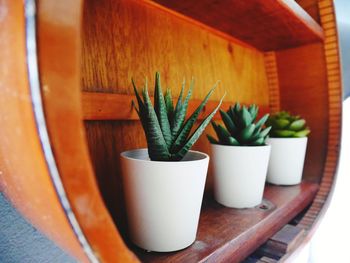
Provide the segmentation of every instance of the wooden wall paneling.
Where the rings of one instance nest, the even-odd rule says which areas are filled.
[[[68,1],[40,1],[38,7],[38,53],[40,77],[46,122],[50,138],[52,149],[57,167],[72,210],[85,236],[87,244],[84,240],[80,242],[87,248],[92,247],[93,253],[89,259],[94,262],[96,258],[104,262],[133,262],[137,261],[136,257],[128,250],[118,232],[103,202],[98,189],[89,156],[82,119],[81,94],[81,74],[80,58],[81,54],[81,31],[82,1]]]
[[[304,178],[314,181],[320,181],[323,172],[327,151],[328,108],[328,88],[327,84],[325,60],[322,44],[310,44],[302,47],[276,52],[277,63],[280,88],[280,104],[281,110],[287,110],[294,114],[300,114],[305,118],[311,130],[309,137],[306,159],[304,169]]]
[[[144,85],[144,77],[148,77],[149,91],[153,94],[153,84],[155,71],[160,71],[163,87],[170,86],[175,97],[178,95],[183,78],[189,82],[192,76],[196,77],[193,99],[202,99],[218,79],[221,83],[210,99],[217,102],[226,91],[225,101],[232,103],[239,101],[243,103],[255,103],[263,107],[268,108],[268,88],[264,65],[264,54],[254,49],[234,43],[173,14],[165,9],[160,9],[143,1],[125,0],[114,1],[110,0],[93,1],[87,0],[84,6],[82,62],[82,74],[83,92],[113,93],[127,95],[134,95],[130,80],[133,76],[138,86]],[[85,124],[90,152],[98,182],[105,201],[120,231],[125,231],[125,215],[123,211],[123,203],[119,165],[119,153],[129,149],[146,147],[146,142],[139,121],[86,121]],[[209,144],[203,135],[194,148],[209,153]],[[205,133],[213,133],[210,126]],[[211,179],[209,174],[208,183],[210,188]]]
[[[278,78],[278,73],[276,57],[275,52],[267,52],[264,54],[265,60],[265,68],[268,81],[269,93],[269,105],[271,113],[280,111],[280,86]]]
[[[5,0],[0,2],[0,56],[1,60],[0,67],[0,102],[1,106],[0,123],[0,189],[18,211],[37,229],[44,234],[77,260],[81,262],[89,262],[78,241],[69,223],[59,200],[50,176],[39,138],[36,121],[34,117],[30,88],[28,83],[26,50],[24,1]]]
[[[260,50],[269,51],[284,49],[323,40],[323,34],[322,29],[296,2],[291,0],[287,1],[263,0],[265,1],[253,0],[248,1],[232,0],[225,0],[217,1],[209,0],[201,1],[200,5],[194,0],[183,1],[153,0],[164,6],[196,20],[217,30],[221,31],[255,47]],[[144,1],[151,3],[151,1]]]
[[[311,229],[312,234],[321,220],[316,220],[322,217],[328,206],[331,194],[335,183],[339,153],[341,134],[342,97],[341,70],[339,56],[339,46],[337,38],[337,32],[334,7],[333,1],[329,0],[319,0],[318,5],[320,14],[321,24],[324,28],[326,34],[323,52],[325,57],[328,92],[328,102],[329,106],[327,114],[328,118],[328,138],[326,142],[327,148],[327,156],[325,161],[322,180],[320,185],[320,189],[311,207],[299,225],[305,228]]]

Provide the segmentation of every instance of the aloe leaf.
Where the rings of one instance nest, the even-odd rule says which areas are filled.
[[[172,138],[168,116],[165,101],[163,95],[162,88],[161,90],[160,76],[159,72],[156,72],[156,77],[154,95],[154,107],[163,136],[168,148],[170,148],[172,142]]]
[[[184,101],[181,105],[181,107],[177,108],[174,115],[174,120],[173,124],[171,128],[172,130],[172,138],[173,136],[172,144],[173,144],[178,135],[181,128],[184,122],[186,115],[188,107],[189,100],[192,95],[192,92],[194,84],[194,79],[191,80],[191,81],[189,90],[186,97]],[[183,90],[184,86],[183,85],[180,96],[182,99]]]
[[[296,120],[292,122],[288,128],[289,129],[294,131],[298,131],[304,128],[304,127],[306,123],[307,122],[303,119],[298,119],[300,120]]]
[[[242,142],[247,142],[252,136],[254,132],[255,128],[255,125],[256,124],[252,123],[242,130],[240,134],[240,138]]]
[[[135,95],[137,99],[140,111],[141,110],[143,109],[140,109],[145,107],[143,102],[137,90],[137,88],[133,79],[131,79],[132,81],[132,83]]]
[[[218,141],[213,137],[210,135],[208,134],[206,135],[208,139],[211,144],[219,144],[219,141]]]
[[[233,137],[234,136],[237,130],[236,126],[235,125],[229,115],[224,111],[220,110],[220,114],[223,121],[227,129],[230,133]]]
[[[258,129],[262,127],[267,120],[268,120],[269,114],[265,114],[256,124],[256,128]]]
[[[304,129],[306,130],[299,131],[294,134],[294,137],[298,137],[298,138],[302,137],[306,137],[310,132],[310,130],[308,129]]]
[[[269,133],[272,127],[270,126],[266,128],[259,133],[259,137],[262,138],[266,137]]]
[[[214,86],[208,93],[205,98],[202,102],[185,123],[179,132],[171,148],[171,153],[179,152],[177,151],[181,149],[187,138],[190,132],[200,113],[201,112],[208,101],[210,96],[217,86],[218,82],[214,85]]]
[[[145,108],[145,112],[141,114],[143,114],[142,119],[143,117],[143,122],[146,128],[144,129],[146,134],[147,141],[148,147],[148,151],[150,159],[156,161],[164,161],[169,160],[170,156],[161,128],[159,124],[158,119],[149,96],[148,94],[147,85],[143,90],[143,96]]]
[[[168,117],[169,123],[172,123],[174,111],[174,107],[172,97],[171,91],[168,87],[165,94],[165,101]]]
[[[193,133],[190,137],[189,140],[187,140],[184,146],[175,154],[173,158],[177,160],[181,160],[193,145],[198,139],[204,130],[210,122],[212,118],[213,118],[217,111],[220,107],[225,96],[225,94],[221,99],[217,107],[204,119],[198,127]],[[210,93],[211,95],[210,91],[208,94]],[[216,87],[215,85],[214,88]]]

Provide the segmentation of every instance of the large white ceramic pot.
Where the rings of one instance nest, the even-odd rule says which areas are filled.
[[[266,141],[272,147],[268,170],[267,182],[278,185],[293,185],[301,183],[307,144],[307,137],[303,137],[301,138],[270,138]]]
[[[231,146],[212,144],[212,160],[214,176],[214,194],[216,201],[225,206],[235,208],[246,208],[253,207],[260,204],[262,201],[270,152],[270,145],[260,146]]]
[[[209,156],[201,152],[191,151],[186,155],[182,161],[176,162],[150,161],[148,155],[147,149],[138,149],[121,153],[122,171],[130,238],[137,245],[142,248],[150,251],[163,252],[167,252],[179,250],[189,246],[195,241],[201,207],[205,184],[209,160]]]

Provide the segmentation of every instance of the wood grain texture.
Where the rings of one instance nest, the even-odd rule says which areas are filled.
[[[275,52],[267,52],[264,54],[265,60],[265,68],[268,81],[269,91],[269,103],[270,111],[272,112],[276,112],[280,111],[280,86],[278,77],[278,73],[276,57]]]
[[[205,198],[202,209],[196,241],[189,247],[183,250],[172,253],[159,253],[145,252],[135,247],[134,250],[142,262],[214,262],[239,262],[276,232],[299,212],[309,203],[311,202],[317,190],[317,185],[304,182],[300,185],[289,187],[281,187],[269,185],[265,188],[264,196],[265,200],[262,204],[267,207],[258,206],[250,209],[236,209],[226,208],[213,201],[211,197]]]
[[[255,103],[262,106],[268,106],[268,87],[264,64],[264,54],[254,49],[233,43],[181,18],[169,15],[167,11],[155,7],[142,1],[126,0],[113,1],[109,0],[94,1],[88,0],[84,5],[82,64],[82,83],[84,92],[92,92],[107,93],[106,96],[133,95],[131,83],[131,76],[135,79],[137,86],[142,86],[148,76],[149,92],[153,94],[154,73],[159,70],[161,74],[162,87],[171,87],[174,97],[178,96],[183,78],[189,81],[194,75],[195,83],[193,95],[194,100],[202,100],[209,90],[217,80],[221,80],[219,86],[211,96],[211,100],[218,101],[226,91],[225,101],[232,104],[236,101],[243,103]],[[122,151],[146,147],[146,141],[139,121],[123,120],[125,121],[86,121],[87,140],[96,175],[97,180],[106,204],[121,232],[125,232],[125,218],[119,163],[119,156]],[[210,144],[203,135],[193,148],[210,154]],[[211,189],[212,179],[210,172],[207,187]],[[210,126],[204,133],[214,133]],[[84,103],[85,107],[94,108]],[[114,108],[108,110],[110,115]]]
[[[326,69],[328,90],[328,99],[329,107],[327,112],[329,125],[328,126],[328,138],[326,143],[327,147],[327,155],[324,166],[323,175],[320,186],[320,189],[308,212],[299,224],[302,227],[309,229],[312,234],[315,231],[320,222],[320,218],[324,215],[328,206],[332,190],[335,184],[335,177],[337,169],[341,136],[342,87],[341,82],[341,72],[339,60],[339,48],[337,40],[337,35],[326,34],[324,49],[325,60],[327,65]],[[320,0],[318,3],[320,14],[321,23],[326,32],[337,32],[333,0]],[[323,26],[327,25],[327,29]]]
[[[133,254],[126,248],[104,204],[97,186],[89,156],[82,119],[81,95],[80,88],[81,72],[80,62],[82,1],[68,1],[40,1],[38,8],[38,56],[40,68],[40,76],[46,121],[55,158],[61,179],[74,214],[86,238],[97,258],[103,262],[133,262],[137,261]]]
[[[132,104],[133,99],[136,102],[134,95],[113,94],[109,93],[87,92],[83,92],[82,95],[83,119],[86,120],[140,120]],[[219,101],[209,100],[198,117],[198,120],[202,120],[219,105]],[[201,104],[202,100],[191,100],[189,103],[186,118],[188,118],[197,108]],[[269,112],[269,107],[263,105],[259,106],[259,117]],[[221,109],[227,110],[232,104],[231,102],[222,102]],[[212,118],[215,120],[220,119],[220,114],[218,113]],[[178,98],[174,98],[174,102],[175,104]],[[153,101],[153,97],[151,97],[152,103]]]
[[[323,173],[324,163],[326,159],[327,149],[328,109],[329,105],[328,100],[328,89],[326,73],[326,65],[322,44],[310,44],[302,47],[276,52],[278,75],[280,87],[280,106],[281,110],[286,110],[294,114],[303,116],[311,130],[311,134],[309,136],[305,163],[304,168],[304,178],[314,181],[320,181]]]
[[[263,51],[269,51],[289,48],[323,40],[323,34],[322,29],[316,21],[295,2],[291,0],[283,1],[267,0],[261,1],[257,0],[251,1],[229,0],[219,1],[207,0],[203,1],[199,4],[195,1],[182,1],[154,0],[158,3],[168,8],[198,21],[215,29],[226,33]]]
[[[33,111],[30,90],[28,83],[25,35],[24,1],[5,0],[0,2],[0,56],[1,60],[0,67],[0,102],[1,106],[0,123],[0,191],[8,198],[12,204],[31,224],[77,260],[81,262],[87,262],[87,259],[67,219],[52,183],[45,159],[39,138]],[[20,249],[12,247],[10,249]]]

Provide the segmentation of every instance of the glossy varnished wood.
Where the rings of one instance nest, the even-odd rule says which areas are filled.
[[[239,262],[281,228],[299,212],[303,210],[312,200],[317,191],[317,184],[303,183],[300,185],[288,187],[284,187],[267,185],[264,195],[265,199],[263,203],[255,208],[247,209],[236,209],[226,208],[218,204],[210,197],[206,197],[203,204],[196,241],[189,247],[183,250],[172,253],[158,253],[146,252],[133,246],[135,252],[143,262]]]
[[[132,100],[136,101],[134,95],[128,95],[108,93],[84,92],[82,94],[83,120],[139,120],[137,113],[132,105]],[[198,117],[198,120],[202,120],[219,105],[219,101],[209,100]],[[190,116],[200,104],[203,100],[192,100],[189,102],[186,119]],[[269,107],[265,105],[258,105],[259,109],[259,117],[269,112]],[[223,102],[221,108],[227,110],[232,104],[231,102]],[[218,112],[214,117],[214,119],[220,119],[220,115]],[[174,103],[176,102],[177,98],[174,98]],[[153,102],[153,97],[150,98]]]
[[[291,0],[282,1],[268,0],[261,1],[257,0],[252,1],[228,0],[222,1],[204,0],[199,5],[197,1],[180,1],[156,0],[154,1],[170,9],[199,21],[215,29],[226,33],[261,50],[267,51],[284,49],[323,40],[323,29],[295,2]]]
[[[276,52],[276,57],[278,73],[280,97],[280,108],[291,112],[291,113],[303,116],[311,130],[311,134],[308,137],[307,155],[304,168],[304,174],[305,178],[315,181],[320,181],[324,167],[327,150],[328,105],[328,90],[326,74],[326,67],[322,44],[310,44],[302,47]]]
[[[119,234],[101,197],[92,168],[83,127],[80,86],[81,70],[80,64],[81,48],[81,31],[82,1],[40,1],[38,7],[38,50],[40,70],[40,77],[46,121],[51,141],[51,145],[62,182],[71,206],[80,227],[94,253],[95,257],[103,262],[128,262],[137,261],[133,254],[129,252]]]
[[[0,2],[0,94],[1,111],[0,116],[0,189],[18,211],[37,229],[49,238],[70,255],[80,262],[89,262],[77,239],[65,214],[51,179],[39,137],[33,108],[27,68],[25,29],[24,1],[5,0]]]

